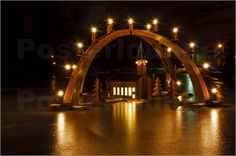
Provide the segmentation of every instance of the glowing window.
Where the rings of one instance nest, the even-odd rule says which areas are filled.
[[[125,88],[121,87],[121,95],[124,95],[124,89]]]
[[[113,95],[116,95],[116,87],[113,87]]]
[[[130,97],[132,94],[132,90],[130,86],[129,88],[129,91],[128,92]]]
[[[120,89],[121,88],[117,87],[117,95],[120,95]]]
[[[126,86],[125,88],[125,96],[129,95],[128,94],[128,90]]]
[[[136,89],[135,88],[134,86],[132,89],[132,90],[134,93]]]
[[[135,94],[132,94],[132,98],[135,99]]]

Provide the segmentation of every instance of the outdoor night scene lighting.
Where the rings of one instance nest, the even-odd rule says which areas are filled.
[[[72,65],[72,69],[76,69],[77,66],[76,65]]]
[[[181,81],[177,81],[176,84],[179,86],[182,84]]]
[[[211,66],[207,63],[204,63],[203,66],[203,68],[207,69]]]
[[[96,27],[92,27],[91,30],[92,33],[96,33],[97,32],[97,28]]]
[[[62,97],[64,94],[64,92],[60,90],[59,90],[57,95],[60,97]]]
[[[1,155],[133,155],[235,155],[235,28],[235,1],[212,1],[208,2],[200,1],[191,2],[163,1],[143,1],[138,2],[120,1],[113,2],[85,1],[70,1],[56,2],[24,1],[14,2],[2,1],[2,48],[1,129]]]
[[[220,42],[217,46],[218,48],[222,48],[223,46]]]
[[[67,64],[66,66],[65,64],[65,69],[68,70],[72,69],[71,68],[71,65]]]
[[[171,48],[167,48],[167,51],[170,52],[173,50]]]
[[[146,27],[147,30],[150,30],[151,28],[151,24],[147,24]]]
[[[158,19],[154,19],[153,22],[153,31],[156,32],[158,31]]]
[[[108,20],[108,24],[111,25],[113,24],[113,19],[109,18]]]
[[[178,40],[178,31],[179,31],[177,27],[175,27],[172,29],[173,35],[172,39],[173,37],[173,40]]]
[[[195,43],[194,42],[190,42],[189,44],[190,48],[194,48],[195,47]]]
[[[78,48],[82,48],[83,46],[84,45],[80,42],[77,44]]]
[[[211,91],[213,94],[217,93],[219,91],[215,88],[212,88]]]

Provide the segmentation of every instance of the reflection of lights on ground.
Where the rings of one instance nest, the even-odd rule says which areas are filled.
[[[176,123],[177,127],[179,127],[177,130],[177,134],[180,130],[180,127],[182,127],[183,117],[183,106],[178,106],[176,110]]]
[[[68,120],[65,119],[69,116],[65,116],[68,115],[64,112],[61,112],[57,114],[56,119],[56,125],[54,134],[55,136],[55,145],[53,154],[58,155],[65,155],[65,153],[71,153],[72,149],[71,147],[72,147],[76,144],[78,140],[75,139],[75,133],[76,131],[72,123]]]
[[[60,129],[64,128],[64,119],[65,121],[64,114],[63,113],[59,113],[58,116],[58,124],[60,128]]]
[[[65,142],[65,138],[64,140],[65,136],[65,117],[64,113],[59,113],[57,117],[57,126],[58,124],[57,129],[58,143],[59,144],[61,144]]]
[[[202,150],[203,148],[204,153],[210,154],[211,155],[215,155],[219,154],[217,150],[215,150],[220,148],[221,139],[220,135],[219,118],[219,110],[217,109],[211,109],[209,115],[210,116],[205,117],[203,122],[210,122],[207,124],[202,124],[201,129],[201,141],[203,146]]]
[[[127,141],[127,147],[131,148],[130,150],[134,150],[130,147],[134,147],[133,146],[135,142],[136,123],[136,102],[120,102],[112,105],[113,109],[113,118],[114,128],[116,129],[121,127],[121,126],[123,127],[125,132],[123,133],[127,133],[128,140]]]
[[[216,124],[218,121],[218,111],[216,110],[211,110],[211,120],[213,124]]]
[[[183,97],[180,95],[176,97],[178,98],[177,99],[181,102],[183,101]]]
[[[177,110],[181,111],[183,108],[183,106],[178,106],[176,110]]]

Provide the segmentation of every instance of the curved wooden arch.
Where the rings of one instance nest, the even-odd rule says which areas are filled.
[[[157,45],[157,42],[171,48],[173,52],[185,67],[187,71],[190,76],[194,89],[196,97],[196,102],[204,102],[209,100],[210,98],[208,90],[204,80],[203,79],[199,70],[193,61],[189,57],[183,49],[176,44],[164,37],[158,34],[149,31],[136,29],[133,30],[125,29],[123,30],[118,30],[111,33],[97,40],[97,42],[93,44],[88,48],[83,56],[77,64],[77,68],[72,72],[71,77],[66,88],[65,93],[63,100],[64,103],[71,103],[76,104],[79,99],[80,93],[82,93],[86,74],[92,62],[95,57],[101,50],[101,49],[112,41],[121,37],[132,35],[145,39],[148,42],[154,44],[152,45]]]

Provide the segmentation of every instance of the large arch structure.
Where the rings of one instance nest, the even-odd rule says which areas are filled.
[[[196,102],[205,102],[209,100],[210,96],[207,87],[203,78],[198,68],[195,64],[189,57],[184,50],[175,43],[164,37],[160,35],[150,31],[137,29],[132,30],[128,29],[124,29],[122,30],[118,30],[100,38],[88,48],[77,64],[77,68],[72,72],[71,77],[67,85],[64,96],[63,101],[64,103],[68,103],[77,104],[79,100],[80,95],[83,91],[83,87],[86,75],[91,64],[96,55],[101,51],[101,49],[114,40],[126,36],[133,35],[139,37],[143,39],[151,45],[157,53],[161,60],[164,66],[165,70],[169,70],[168,69],[169,60],[164,57],[159,51],[158,53],[159,45],[161,44],[171,48],[173,52],[183,65],[185,66],[186,70],[190,76],[193,85],[196,98]]]

